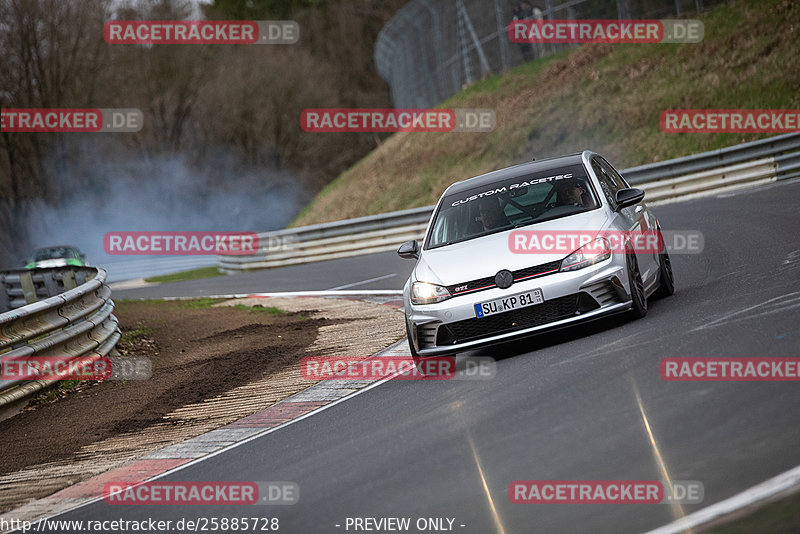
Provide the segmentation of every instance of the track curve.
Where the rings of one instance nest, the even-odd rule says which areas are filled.
[[[680,516],[721,500],[800,464],[800,389],[796,383],[663,382],[658,363],[664,357],[699,356],[798,356],[800,345],[800,183],[785,182],[754,190],[654,208],[665,229],[701,230],[706,237],[703,254],[673,256],[677,292],[673,297],[652,301],[647,318],[637,321],[613,318],[524,341],[474,352],[498,359],[495,379],[483,381],[391,381],[289,426],[166,476],[167,480],[288,480],[300,484],[300,503],[284,507],[230,508],[198,507],[111,507],[101,501],[62,515],[59,519],[223,517],[260,515],[279,518],[281,533],[345,532],[346,517],[455,517],[454,531],[467,533],[514,532],[642,532],[665,524]],[[705,503],[678,507],[663,505],[512,505],[507,496],[509,482],[522,479],[661,479],[664,468],[674,480],[700,480],[705,486]],[[247,282],[249,292],[283,289],[297,289],[290,284],[316,284],[323,289],[389,274],[396,276],[363,285],[373,289],[400,288],[411,265],[386,254],[200,281],[117,293],[118,297],[153,296],[146,289],[184,296],[203,289],[207,293],[235,292],[227,284]]]

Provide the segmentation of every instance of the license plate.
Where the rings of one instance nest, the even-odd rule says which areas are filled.
[[[541,289],[537,289],[528,292],[480,303],[474,305],[476,317],[480,318],[512,310],[543,303],[544,299]]]

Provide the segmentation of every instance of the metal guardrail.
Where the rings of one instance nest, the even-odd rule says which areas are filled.
[[[800,176],[800,131],[681,158],[636,167],[620,171],[629,183],[646,190],[648,202],[668,202],[674,199],[703,195],[710,191],[717,192]],[[219,268],[228,273],[311,262],[395,250],[404,240],[422,239],[434,206],[418,208],[334,222],[258,234],[260,243],[264,244],[258,254],[246,256],[217,256]]]
[[[702,171],[706,171],[720,167],[764,157],[768,157],[800,149],[800,132],[796,132],[772,137],[680,158],[639,166],[622,171],[628,183],[633,185],[650,181],[683,176]]]
[[[120,336],[117,320],[112,313],[114,306],[109,288],[105,283],[106,273],[103,269],[90,267],[60,267],[47,269],[0,271],[0,358],[5,361],[36,356],[68,356],[71,361],[93,360],[108,355],[114,348]],[[52,384],[58,376],[33,381],[11,380],[0,381],[0,407],[20,400]]]
[[[217,256],[219,269],[230,273],[247,270],[297,264],[386,251],[396,249],[398,243],[417,238],[423,234],[431,215],[433,206],[429,206],[303,227],[262,233],[258,234],[259,242],[262,246],[258,254],[243,256]]]

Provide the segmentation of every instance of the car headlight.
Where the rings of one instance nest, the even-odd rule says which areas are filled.
[[[575,251],[568,256],[562,261],[560,271],[563,272],[578,270],[603,261],[607,259],[611,256],[611,249],[608,241],[604,238],[598,238],[592,242],[588,243]]]
[[[450,292],[446,287],[426,282],[415,282],[412,284],[410,297],[412,304],[429,304],[444,301],[452,296]]]

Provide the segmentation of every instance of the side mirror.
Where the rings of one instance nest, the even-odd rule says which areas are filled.
[[[408,259],[419,259],[419,245],[416,240],[412,240],[404,243],[398,248],[397,253],[401,258]]]
[[[616,196],[617,210],[618,210],[637,204],[643,201],[645,194],[642,190],[635,188],[627,188],[625,189],[621,189],[617,191]]]

